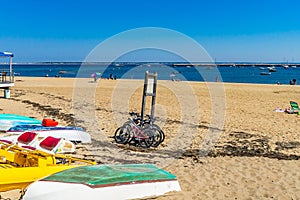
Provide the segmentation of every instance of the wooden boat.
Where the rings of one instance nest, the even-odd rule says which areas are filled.
[[[23,133],[28,131],[38,133],[40,137],[46,137],[50,136],[60,138],[64,138],[75,143],[91,143],[91,137],[89,133],[85,132],[82,128],[78,127],[64,126],[44,126],[40,124],[25,124],[23,125],[19,125],[12,127],[8,130],[6,132],[8,133],[6,137],[11,136],[19,135]],[[5,138],[0,138],[3,139]]]
[[[40,199],[47,200],[63,200],[86,199],[129,199],[151,197],[159,196],[172,191],[181,191],[180,186],[176,178],[176,176],[164,170],[158,168],[150,164],[127,164],[123,165],[100,165],[79,167],[63,171],[49,176],[31,184],[24,195],[24,200],[36,200]]]
[[[34,150],[27,148],[22,148],[15,144],[8,144],[4,142],[0,142],[0,192],[16,189],[24,190],[29,184],[35,181],[50,175],[54,173],[62,171],[68,169],[74,168],[85,165],[94,165],[95,163],[91,161],[80,159],[73,157],[65,155],[51,154],[38,150]]]
[[[32,118],[20,115],[12,114],[0,114],[0,130],[1,130],[5,131],[14,126],[24,124],[40,124],[43,123],[39,120]]]

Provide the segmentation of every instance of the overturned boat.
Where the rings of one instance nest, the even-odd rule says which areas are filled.
[[[181,190],[180,186],[176,178],[176,176],[151,164],[127,164],[123,165],[99,165],[79,167],[63,171],[52,175],[33,183],[28,187],[24,197],[25,200],[37,200],[41,199],[46,200],[64,200],[85,199],[89,200],[96,199],[130,199],[152,197],[162,195],[168,192],[177,191]]]

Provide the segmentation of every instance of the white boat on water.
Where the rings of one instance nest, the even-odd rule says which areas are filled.
[[[285,69],[288,69],[289,67],[289,65],[283,65],[284,70]]]
[[[273,67],[268,67],[269,72],[276,72],[277,71],[275,67],[276,66],[271,66]]]
[[[261,72],[260,75],[271,75],[271,72]]]
[[[51,175],[45,178],[33,183],[28,187],[23,199],[26,200],[65,200],[84,199],[88,200],[101,199],[112,199],[117,200],[142,198],[159,196],[171,191],[181,191],[181,189],[176,176],[151,164],[129,164],[125,165],[102,165],[78,167]]]

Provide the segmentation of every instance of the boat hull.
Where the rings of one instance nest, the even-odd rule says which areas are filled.
[[[150,164],[128,164],[126,165],[103,165],[85,166],[63,171],[52,175],[36,182],[27,187],[27,191],[24,196],[24,200],[36,200],[40,199],[47,200],[60,200],[89,199],[110,199],[132,199],[159,196],[171,191],[181,191],[180,186],[175,176],[167,171],[158,168]]]
[[[35,167],[14,167],[10,165],[6,164],[1,164],[0,167],[0,192],[9,191],[9,190],[18,189],[23,190],[29,185],[35,181],[36,181],[50,175],[58,172],[76,167],[78,167],[78,165],[63,165],[57,166]]]
[[[60,138],[64,138],[67,140],[77,143],[91,143],[91,136],[86,132],[79,130],[63,130],[59,129],[61,130],[29,130],[39,134],[39,138],[40,137],[44,138],[50,136]],[[25,132],[25,130],[23,131],[8,131],[6,132],[10,135],[19,135]],[[1,138],[4,139],[5,139],[5,137]],[[26,131],[28,131],[27,129]]]
[[[29,124],[40,124],[43,123],[39,120],[36,120],[36,119],[24,116],[12,114],[0,114],[0,130],[5,131],[6,131],[10,128],[18,125]]]
[[[96,188],[92,188],[86,185],[80,184],[61,183],[57,182],[40,181],[36,182],[28,187],[23,200],[65,200],[84,199],[88,200],[99,199],[100,196],[102,200],[103,199],[111,199],[118,200],[142,198],[159,196],[172,191],[180,191],[180,187],[177,180],[170,181],[150,182],[131,184],[116,186],[111,186]]]

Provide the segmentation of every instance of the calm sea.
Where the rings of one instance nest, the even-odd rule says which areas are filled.
[[[17,64],[13,65],[13,70],[16,76],[25,76],[42,77],[46,76],[51,77],[75,77],[84,78],[91,77],[92,73],[98,72],[102,74],[102,78],[116,77],[118,79],[144,79],[145,71],[158,72],[158,80],[170,80],[172,79],[177,80],[200,81],[214,81],[217,79],[224,82],[245,83],[276,84],[276,83],[289,84],[290,79],[296,79],[298,84],[300,84],[300,67],[293,67],[285,68],[281,66],[276,66],[276,72],[273,72],[269,75],[261,75],[261,72],[268,72],[268,68],[263,69],[257,66],[247,66],[243,67],[233,66],[227,66],[211,67],[201,66],[197,67],[191,66],[175,66],[171,63],[165,64],[152,63],[148,64],[142,63],[112,64],[108,65],[104,64],[87,64],[83,65],[79,64],[70,64],[53,63],[49,64]],[[8,65],[0,65],[0,71],[8,70]]]

